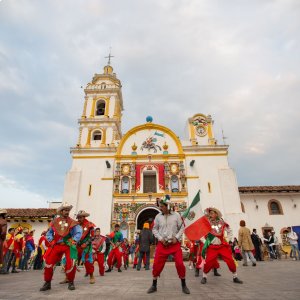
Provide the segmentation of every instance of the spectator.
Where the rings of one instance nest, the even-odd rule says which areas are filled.
[[[137,267],[137,271],[140,271],[141,267],[142,260],[145,254],[146,256],[145,269],[148,270],[149,270],[150,258],[150,246],[153,241],[153,238],[152,233],[149,228],[149,223],[145,223],[143,226],[143,230],[141,231],[139,239],[140,241],[140,246],[139,257]]]
[[[0,268],[2,268],[4,260],[3,257],[3,248],[6,237],[7,227],[7,222],[6,218],[7,212],[5,209],[0,209]]]
[[[292,230],[291,227],[289,227],[287,228],[288,232],[287,237],[289,242],[291,246],[291,254],[293,258],[293,260],[297,260],[297,254],[298,256],[298,260],[300,260],[300,256],[298,244],[298,237],[297,233]]]
[[[23,258],[20,265],[20,269],[23,270],[28,270],[28,262],[30,258],[32,253],[35,249],[35,246],[33,237],[34,231],[31,231],[25,235],[25,242],[24,253]]]
[[[269,231],[265,234],[264,239],[264,241],[266,244],[268,248],[268,251],[270,260],[276,259],[277,258],[276,253],[275,245],[274,240],[274,238],[271,232]]]
[[[246,224],[244,220],[241,220],[240,223],[240,227],[238,235],[239,235],[238,242],[239,246],[242,251],[243,259],[244,261],[243,266],[247,266],[247,261],[249,256],[253,266],[256,266],[256,261],[253,255],[252,250],[254,249],[254,245],[253,245],[250,233],[250,231],[246,226]]]
[[[260,238],[258,234],[257,233],[256,229],[253,229],[253,231],[251,235],[252,242],[254,246],[255,250],[255,257],[257,261],[261,261],[263,260],[262,258],[261,247],[262,243]]]

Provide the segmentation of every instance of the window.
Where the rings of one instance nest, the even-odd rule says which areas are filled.
[[[129,192],[129,177],[127,176],[125,176],[122,178],[121,193],[126,194],[130,193]]]
[[[106,87],[106,83],[104,82],[102,82],[100,86],[102,88],[100,89],[105,89]]]
[[[269,200],[268,204],[269,214],[272,215],[279,215],[283,214],[283,212],[280,202],[278,200],[272,199],[273,200]]]
[[[147,171],[143,173],[143,193],[156,193],[157,191],[156,174],[156,172],[154,171]]]
[[[105,101],[103,100],[101,100],[97,102],[97,106],[96,113],[97,116],[101,116],[105,114]]]
[[[178,176],[174,175],[172,175],[171,178],[171,191],[174,192],[179,192],[179,185]]]
[[[101,140],[102,139],[102,135],[101,131],[98,130],[94,132],[93,135],[93,140],[97,141],[95,140]]]
[[[243,203],[241,201],[241,209],[244,214],[245,212],[245,208]]]

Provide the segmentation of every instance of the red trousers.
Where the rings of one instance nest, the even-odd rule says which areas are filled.
[[[232,256],[232,253],[230,245],[222,244],[220,245],[211,245],[207,248],[206,257],[206,262],[204,266],[204,273],[208,273],[213,267],[214,269],[216,258],[217,260],[218,255],[220,255],[228,267],[231,272],[234,273],[236,272],[236,266],[234,260]]]
[[[203,244],[200,244],[198,254],[197,252],[196,268],[196,269],[200,269],[200,266],[202,262],[202,257],[201,253],[202,255]],[[216,269],[220,268],[220,265],[217,259],[217,256],[213,263],[213,267],[212,268]]]
[[[98,252],[94,254],[94,262],[97,261],[99,268],[99,274],[102,276],[104,276],[104,253],[103,253]]]
[[[88,260],[89,256],[88,252],[85,257],[85,260],[84,265],[86,270],[86,274],[89,275],[93,275],[94,271],[94,267],[93,263],[89,262]],[[82,257],[82,254],[84,249],[80,247],[77,247],[78,253],[78,261],[80,261]]]
[[[70,254],[70,247],[66,245],[55,244],[52,248],[48,248],[48,249],[44,257],[45,258],[44,279],[44,280],[48,282],[52,280],[53,274],[53,269],[57,262],[59,262],[62,258],[63,254],[65,254],[66,262],[65,271],[68,281],[73,282],[74,280],[76,271],[75,260],[71,259]]]
[[[115,259],[117,260],[117,268],[119,269],[121,267],[122,263],[122,253],[118,250],[120,249],[116,248],[111,250],[108,256],[107,263],[109,267],[110,268],[111,268],[113,264]]]
[[[158,242],[156,249],[155,254],[152,273],[153,277],[159,277],[164,267],[166,261],[169,255],[173,255],[175,263],[175,264],[179,278],[181,279],[185,278],[185,275],[186,271],[185,266],[183,262],[183,259],[181,247],[180,243],[172,244],[168,246],[164,246],[161,242]]]

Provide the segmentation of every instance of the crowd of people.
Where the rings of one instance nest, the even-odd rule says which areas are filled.
[[[150,270],[150,245],[155,243],[155,252],[152,270],[153,282],[147,293],[157,292],[157,281],[164,267],[165,263],[171,256],[174,261],[178,275],[181,281],[182,292],[186,294],[190,293],[185,281],[186,269],[183,260],[182,250],[184,227],[183,219],[172,207],[171,198],[167,195],[158,201],[160,211],[153,222],[145,222],[141,231],[131,243],[122,235],[119,224],[114,224],[114,231],[106,235],[101,235],[101,229],[88,220],[89,214],[82,210],[77,213],[76,220],[69,216],[72,206],[64,202],[57,210],[57,214],[53,219],[47,231],[43,231],[36,244],[34,240],[34,231],[19,227],[7,229],[6,210],[0,210],[0,274],[18,273],[23,271],[44,269],[44,284],[39,291],[50,291],[54,268],[61,263],[66,278],[60,284],[67,284],[70,291],[75,289],[74,281],[76,272],[81,264],[85,269],[85,276],[89,277],[89,283],[94,285],[95,281],[94,273],[96,264],[98,268],[101,277],[113,271],[122,272],[122,269],[128,269],[130,260],[136,270],[140,271],[143,263],[145,270]],[[214,276],[222,276],[217,270],[221,267],[217,258],[222,258],[233,275],[233,283],[244,283],[237,276],[237,261],[243,260],[243,266],[247,266],[250,261],[255,268],[257,261],[261,261],[266,258],[270,260],[281,258],[282,254],[288,255],[282,248],[274,231],[268,231],[261,239],[254,228],[251,232],[246,226],[246,222],[241,220],[238,235],[231,243],[232,235],[229,225],[223,220],[221,212],[216,208],[210,207],[205,210],[205,217],[210,229],[206,234],[196,241],[187,241],[185,245],[189,250],[189,269],[195,268],[195,276],[199,278],[202,269],[202,284],[207,284],[207,275],[212,269]],[[290,256],[295,260],[300,260],[300,255],[298,245],[298,235],[288,226],[287,238],[291,246]]]

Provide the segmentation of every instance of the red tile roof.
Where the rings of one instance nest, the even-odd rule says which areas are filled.
[[[289,185],[287,186],[253,186],[239,187],[239,192],[242,193],[270,193],[275,192],[279,193],[284,192],[300,192],[300,185]]]
[[[8,212],[7,217],[14,218],[18,217],[17,218],[23,217],[30,218],[47,217],[49,218],[56,214],[56,209],[51,208],[24,208],[18,209],[12,208],[8,208],[7,211]]]

